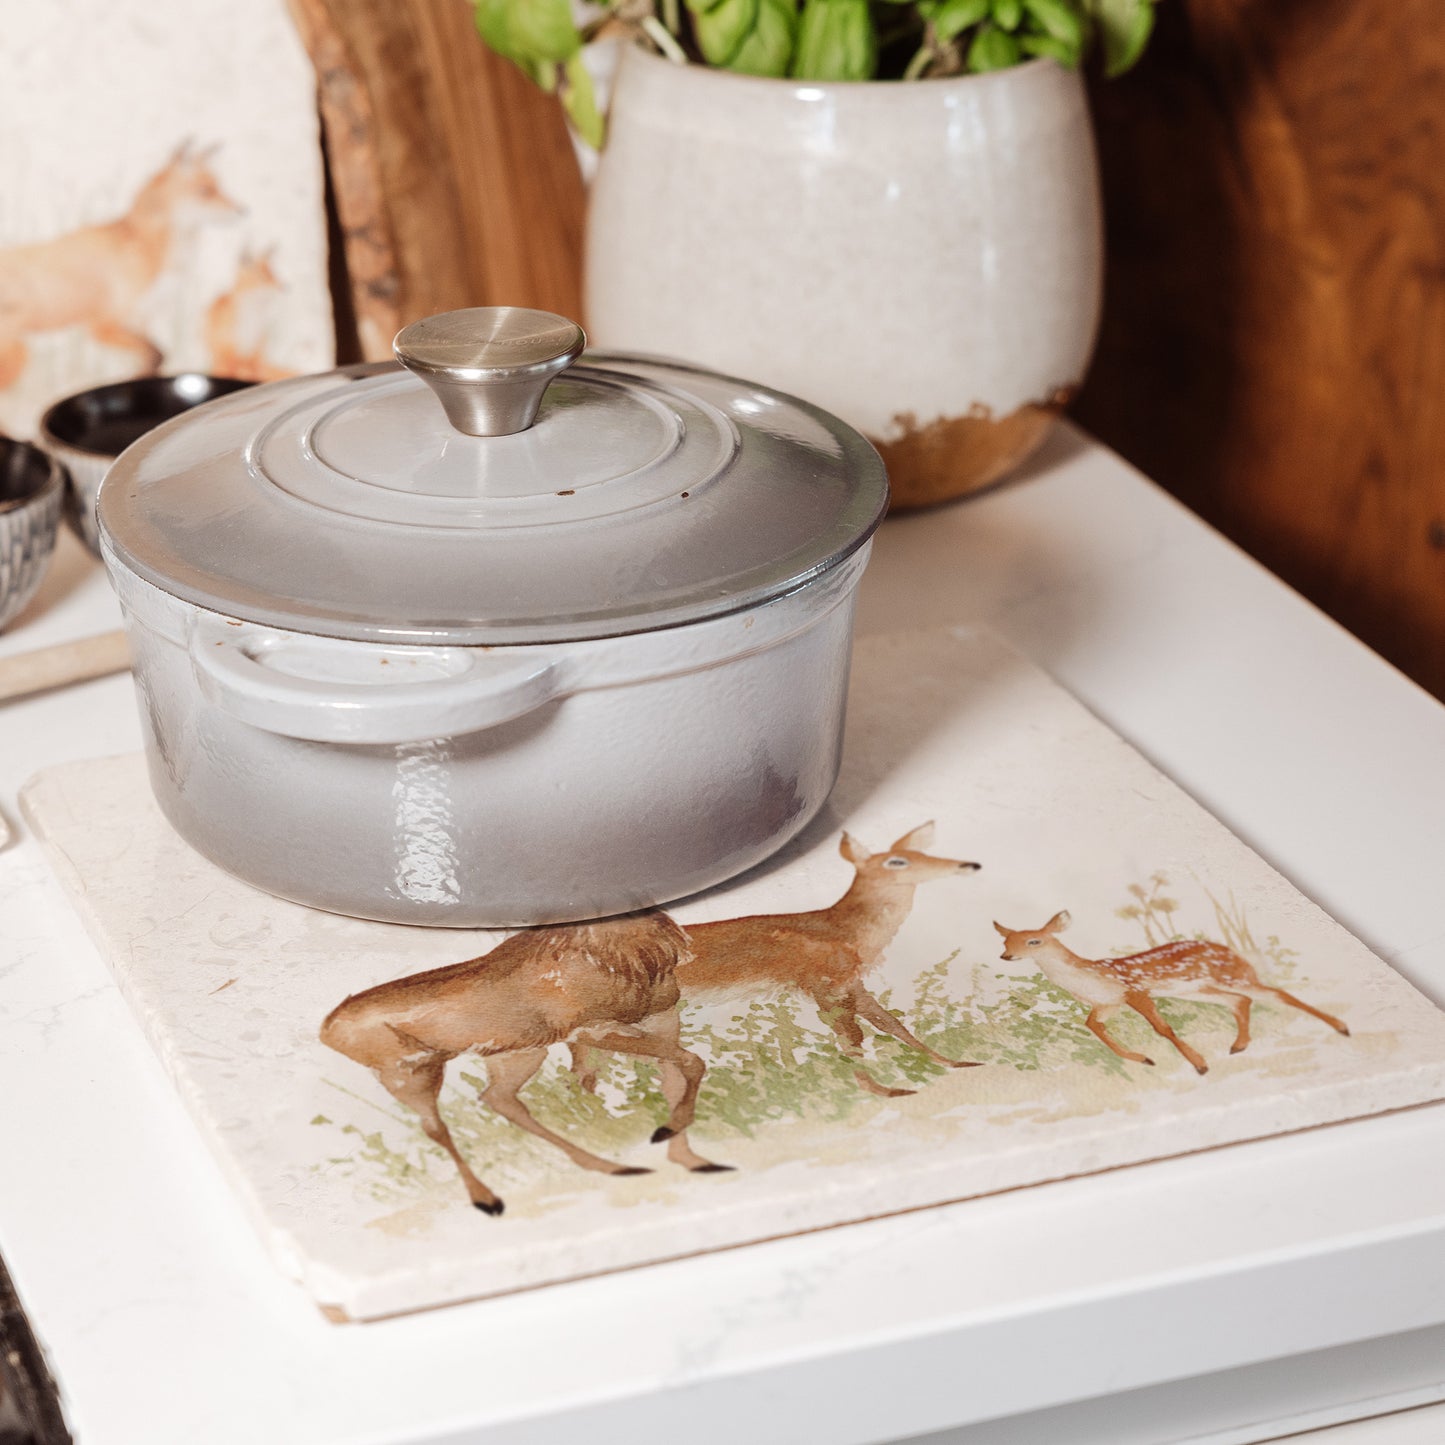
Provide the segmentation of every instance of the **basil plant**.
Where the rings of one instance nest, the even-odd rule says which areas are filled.
[[[912,80],[998,70],[1041,56],[1076,68],[1092,50],[1100,54],[1105,75],[1118,76],[1140,57],[1152,29],[1154,0],[605,0],[586,6],[584,19],[570,0],[476,0],[476,22],[482,38],[495,51],[517,64],[545,89],[558,92],[578,133],[596,147],[603,141],[603,125],[581,50],[591,39],[631,37],[678,63],[701,63],[749,75],[819,81]]]

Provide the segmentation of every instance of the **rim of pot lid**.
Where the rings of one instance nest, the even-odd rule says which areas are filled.
[[[824,410],[774,390],[659,358],[583,352],[582,328],[550,313],[501,306],[451,312],[407,326],[395,339],[397,361],[275,382],[208,403],[149,433],[120,455],[101,488],[98,512],[103,541],[122,566],[164,590],[209,610],[291,630],[361,640],[502,644],[598,638],[675,625],[748,608],[788,593],[858,550],[887,509],[883,463],[861,434]]]

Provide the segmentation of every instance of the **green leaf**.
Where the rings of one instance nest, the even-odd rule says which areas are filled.
[[[1082,50],[1085,34],[1083,17],[1075,5],[1065,0],[1022,0],[1031,20],[1047,35],[1070,49],[1077,56]]]
[[[489,47],[537,78],[537,71],[546,63],[556,64],[568,60],[581,49],[582,40],[573,19],[569,0],[477,0],[474,14],[476,26],[482,38]]]
[[[945,42],[952,40],[963,31],[985,20],[990,12],[990,0],[926,0],[918,5],[920,12],[932,23],[936,35],[940,41]]]
[[[793,55],[798,23],[798,12],[794,0],[759,0],[757,21],[728,65],[733,72],[777,78],[787,76]]]
[[[1023,12],[1022,0],[992,0],[992,12],[995,23],[1005,31],[1011,32],[1017,29],[1022,20]]]
[[[877,67],[877,37],[867,0],[806,0],[799,24],[796,50],[790,72],[795,78],[825,81],[872,79]]]
[[[978,32],[968,51],[967,65],[970,72],[981,73],[1007,68],[1018,63],[1021,53],[1019,42],[1015,37],[992,25],[985,25]]]
[[[561,93],[563,107],[577,133],[586,144],[597,150],[602,149],[605,133],[604,121],[597,105],[591,76],[583,61],[582,55],[578,53],[566,60]]]
[[[1122,75],[1136,63],[1146,46],[1154,24],[1154,10],[1152,0],[1087,0],[1089,10],[1100,31],[1106,77],[1113,78]]]
[[[727,67],[739,52],[745,40],[758,23],[760,0],[706,0],[702,3],[689,0],[689,7],[693,13],[695,34],[704,59],[710,64],[719,67]]]
[[[1026,33],[1020,37],[1020,47],[1024,53],[1031,56],[1049,58],[1068,68],[1077,68],[1081,58],[1080,48],[1070,46],[1052,36],[1034,33]]]

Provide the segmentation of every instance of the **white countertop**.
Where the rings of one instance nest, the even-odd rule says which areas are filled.
[[[1223,1445],[1445,1396],[1445,1106],[1436,1106],[378,1324],[331,1326],[273,1270],[30,839],[25,836],[0,861],[0,1249],[50,1356],[80,1445],[529,1445],[575,1437],[596,1445],[674,1435],[693,1444],[859,1445],[1052,1408],[1047,1416],[959,1431],[957,1442],[1208,1440]],[[1445,850],[1445,710],[1103,449],[1064,428],[1024,479],[967,503],[887,523],[863,588],[863,632],[961,621],[990,625],[1032,656],[1418,986],[1445,1002],[1445,922],[1436,905]],[[118,677],[0,709],[0,807],[14,824],[18,785],[43,764],[140,746],[129,679]],[[0,640],[0,654],[115,626],[118,614],[100,572],[68,537],[37,606]]]

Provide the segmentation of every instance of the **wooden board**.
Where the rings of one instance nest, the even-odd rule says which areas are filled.
[[[1435,0],[1403,0],[1393,5],[1174,0],[1160,6],[1158,40],[1133,76],[1094,89],[1108,216],[1107,312],[1098,359],[1076,412],[1080,420],[1425,685],[1445,696],[1445,94],[1445,9]]]
[[[402,324],[426,314],[465,305],[526,304],[579,318],[584,189],[569,135],[555,100],[539,91],[517,68],[495,56],[479,41],[466,0],[288,0],[316,70],[333,192],[361,355],[366,359],[389,358],[391,338]]]

